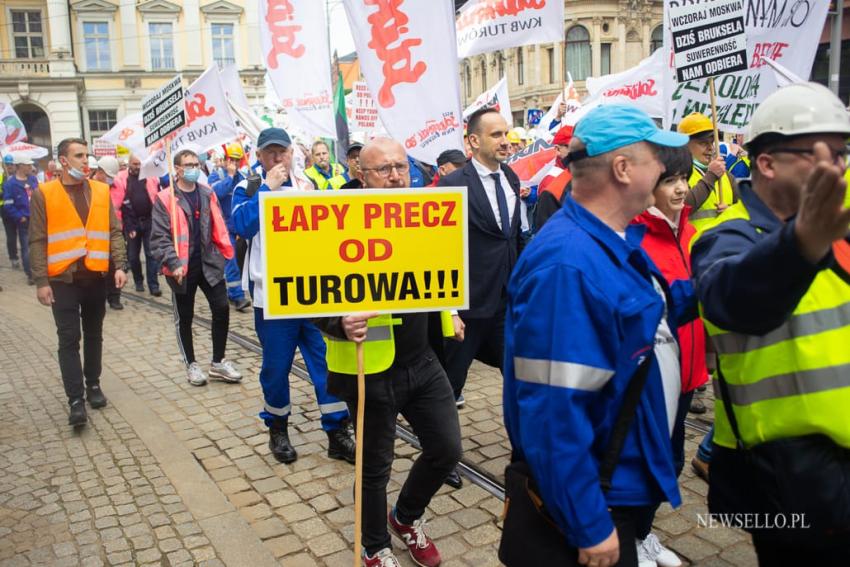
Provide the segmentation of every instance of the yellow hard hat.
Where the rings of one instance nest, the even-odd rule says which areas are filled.
[[[244,151],[240,143],[235,142],[227,145],[226,148],[226,157],[233,159],[241,159],[244,155]]]
[[[507,139],[510,144],[520,144],[522,140],[520,136],[515,130],[510,130],[507,135]]]
[[[713,130],[713,125],[711,120],[703,114],[698,112],[694,112],[683,118],[677,128],[678,132],[690,136]]]

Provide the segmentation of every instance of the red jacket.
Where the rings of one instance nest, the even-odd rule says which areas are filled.
[[[646,225],[647,230],[641,245],[665,277],[668,283],[678,280],[692,278],[689,245],[696,231],[688,219],[691,207],[685,206],[680,217],[678,235],[667,220],[646,211],[634,219],[634,223]],[[700,319],[696,320],[678,328],[678,335],[681,352],[681,382],[683,394],[691,391],[707,382],[708,378],[706,363],[706,339],[705,330]]]

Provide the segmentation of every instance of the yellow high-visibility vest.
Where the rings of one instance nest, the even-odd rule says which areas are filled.
[[[719,214],[716,207],[719,203],[719,193],[722,192],[724,204],[729,205],[733,204],[733,190],[729,179],[728,174],[724,174],[715,184],[714,190],[709,195],[702,205],[696,210],[691,212],[689,220],[694,226],[698,230],[702,229],[708,222],[716,218]],[[694,165],[689,180],[689,187],[693,188],[704,176],[704,173]]]
[[[339,189],[344,182],[335,186],[330,182],[338,176],[342,176],[345,171],[343,166],[334,162],[331,166],[331,179],[325,178],[315,165],[305,169],[305,173],[310,179],[314,181],[319,190],[325,190],[329,188],[334,189]]]
[[[88,180],[91,191],[91,199],[88,216],[84,227],[75,207],[59,179],[39,185],[44,196],[47,227],[47,260],[48,276],[52,277],[60,274],[80,258],[85,257],[84,263],[87,269],[94,272],[109,272],[110,242],[109,186],[95,180]]]
[[[818,274],[790,317],[780,326],[763,335],[750,335],[723,330],[702,317],[718,356],[718,365],[728,386],[730,398],[744,444],[748,447],[772,440],[816,434],[826,435],[843,447],[850,448],[850,312],[850,284],[832,269],[825,269]],[[714,442],[721,446],[732,448],[737,446],[715,378],[715,431]],[[707,231],[732,220],[750,220],[750,215],[740,200],[695,236],[694,243]]]

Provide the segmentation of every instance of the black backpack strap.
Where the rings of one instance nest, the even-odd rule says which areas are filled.
[[[607,448],[600,463],[599,470],[600,484],[604,492],[608,492],[612,484],[612,478],[628,432],[632,422],[647,379],[653,355],[649,353],[637,368],[630,381],[624,396],[624,401],[615,421]]]
[[[722,373],[718,359],[717,370],[717,379],[720,390],[722,402],[733,433],[736,439],[736,444],[738,449],[743,450],[746,448],[742,439],[736,417],[732,405],[728,386]]]

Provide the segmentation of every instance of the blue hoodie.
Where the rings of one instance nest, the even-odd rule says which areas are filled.
[[[31,175],[24,181],[19,180],[14,175],[3,182],[3,203],[2,214],[3,218],[9,219],[17,223],[23,218],[29,218],[30,214],[30,197],[27,191],[27,185],[32,193],[38,186],[38,182],[36,177]]]
[[[644,226],[629,226],[623,239],[569,196],[562,209],[549,220],[520,256],[508,286],[508,304],[505,326],[504,392],[504,420],[516,457],[528,463],[547,508],[572,545],[583,548],[601,543],[614,529],[608,506],[643,506],[669,501],[674,507],[680,504],[660,369],[654,354],[655,335],[664,311],[664,302],[651,281],[652,275],[665,292],[669,327],[675,338],[677,325],[697,317],[695,296],[690,281],[679,281],[668,287],[662,274],[640,248]],[[613,477],[611,490],[605,494],[600,487],[598,465],[604,454],[629,381],[645,356],[652,356],[647,381]]]

